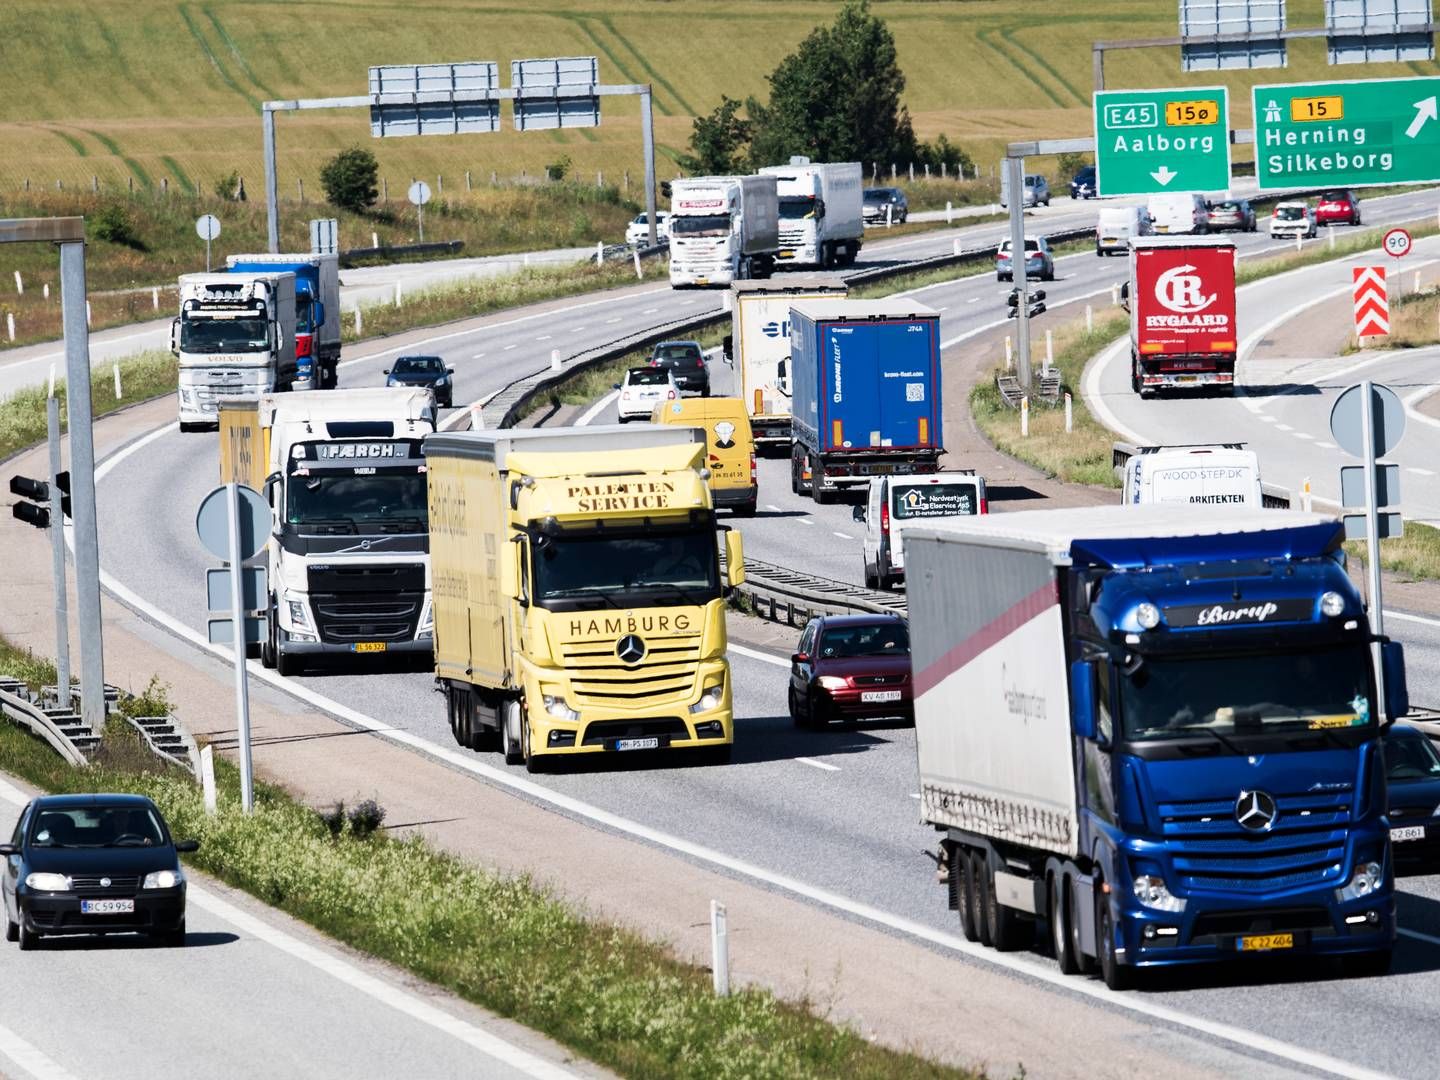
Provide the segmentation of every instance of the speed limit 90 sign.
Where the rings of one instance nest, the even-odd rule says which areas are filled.
[[[1408,231],[1402,228],[1395,228],[1386,232],[1383,238],[1382,245],[1385,252],[1389,255],[1397,258],[1402,257],[1409,253],[1412,245],[1412,239]]]

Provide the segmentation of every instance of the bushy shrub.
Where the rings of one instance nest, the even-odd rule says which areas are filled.
[[[375,203],[378,197],[378,161],[370,150],[359,147],[351,147],[339,153],[325,164],[321,171],[320,178],[327,199],[332,205],[360,213]]]

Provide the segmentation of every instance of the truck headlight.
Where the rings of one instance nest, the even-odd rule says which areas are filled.
[[[307,610],[304,601],[292,599],[288,601],[290,619],[293,625],[307,629],[311,629]]]
[[[723,703],[724,687],[723,680],[706,686],[699,700],[688,708],[692,714],[703,713],[719,707]]]
[[[142,890],[161,889],[173,889],[185,881],[183,873],[178,870],[162,870],[146,874],[141,886]]]
[[[1182,912],[1186,904],[1185,899],[1176,896],[1170,892],[1164,878],[1155,874],[1142,874],[1135,877],[1132,888],[1136,899],[1144,906],[1157,910],[1169,912]]]
[[[32,872],[25,878],[25,883],[28,888],[43,892],[69,892],[71,887],[71,881],[69,877],[63,874],[47,872]]]
[[[434,622],[433,604],[431,600],[427,600],[424,605],[416,634],[417,638],[421,638],[433,636]]]
[[[1136,609],[1136,619],[1141,628],[1147,630],[1155,628],[1159,622],[1160,616],[1158,608],[1149,602],[1145,602],[1138,605]]]
[[[554,719],[570,722],[578,721],[579,713],[568,705],[563,697],[545,694],[541,698],[547,714]]]
[[[1378,890],[1383,882],[1384,868],[1379,862],[1366,862],[1356,867],[1349,884],[1336,891],[1337,898],[1342,901],[1348,901],[1366,897]]]
[[[1328,617],[1337,617],[1343,614],[1345,610],[1345,602],[1342,595],[1334,591],[1327,591],[1322,594],[1320,604],[1322,613]]]

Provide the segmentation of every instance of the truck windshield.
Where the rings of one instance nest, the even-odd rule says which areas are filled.
[[[354,475],[347,471],[319,471],[304,476],[291,474],[287,482],[287,523],[305,533],[342,534],[426,532],[428,528],[426,475],[412,465],[404,469],[376,469],[371,475]]]
[[[1304,652],[1257,653],[1211,657],[1150,657],[1130,676],[1121,678],[1121,703],[1126,739],[1135,742],[1160,741],[1213,734],[1223,739],[1239,736],[1373,727],[1374,717],[1368,647],[1357,644],[1309,649]]]
[[[778,205],[780,220],[801,220],[813,217],[815,212],[815,198],[808,196],[781,198]]]
[[[251,318],[223,319],[186,316],[182,321],[180,346],[182,351],[192,353],[226,353],[267,351],[269,347],[267,323],[264,318]]]
[[[720,597],[717,546],[713,528],[621,534],[611,533],[576,536],[541,536],[533,544],[534,599],[542,606],[554,610],[573,610],[604,607],[675,606],[705,603]]]
[[[306,294],[296,294],[296,323],[297,332],[304,333],[310,333],[314,332],[313,313],[314,307],[313,298]]]
[[[669,231],[672,236],[707,237],[728,235],[730,231],[730,218],[726,215],[697,215],[693,216],[677,216],[670,218]]]

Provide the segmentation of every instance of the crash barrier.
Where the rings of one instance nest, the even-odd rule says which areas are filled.
[[[452,240],[401,245],[349,249],[339,252],[339,264],[341,268],[349,268],[355,266],[359,261],[379,259],[390,261],[398,258],[409,259],[432,255],[457,255],[464,249],[464,240]]]

